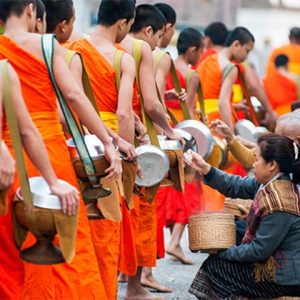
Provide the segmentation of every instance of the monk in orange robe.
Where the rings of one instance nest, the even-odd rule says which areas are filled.
[[[299,27],[295,27],[290,30],[289,39],[290,43],[283,46],[279,48],[274,49],[269,58],[267,66],[267,71],[266,73],[268,74],[275,69],[274,63],[277,56],[282,54],[287,56],[289,60],[289,67],[288,71],[295,74],[300,75],[300,29]]]
[[[75,188],[70,186],[68,190],[64,189],[58,181],[53,169],[48,159],[46,149],[44,145],[40,134],[34,125],[31,119],[21,94],[21,89],[19,80],[14,70],[8,64],[7,69],[7,74],[9,81],[10,87],[14,87],[11,91],[10,95],[12,104],[15,109],[22,142],[26,151],[32,162],[40,172],[47,182],[52,193],[60,197],[61,201],[67,204],[64,212],[68,214],[76,214],[79,197],[78,192]],[[9,206],[4,209],[9,211],[5,215],[0,217],[1,245],[0,260],[1,262],[0,267],[1,271],[0,276],[0,299],[18,299],[20,295],[20,290],[23,284],[24,278],[24,272],[23,263],[19,256],[19,251],[14,243],[12,231],[12,224]],[[8,183],[10,178],[14,179],[14,161],[4,141],[2,141],[1,146],[0,167],[1,165],[0,178],[0,188],[2,189],[3,185]],[[5,120],[3,122],[4,139],[12,151],[10,138]],[[15,178],[16,182],[10,192],[10,202],[13,199],[15,187],[18,186],[17,180],[19,179]],[[69,205],[72,203],[65,200],[68,196],[74,202],[74,205]],[[0,99],[3,90],[0,88]],[[0,87],[1,83],[1,73],[0,75]],[[0,111],[2,107],[0,104]],[[2,207],[0,207],[2,213]]]
[[[143,97],[145,110],[154,123],[161,127],[170,139],[182,139],[171,127],[166,117],[163,106],[159,101],[156,91],[154,72],[154,66],[152,53],[164,31],[164,24],[163,17],[158,9],[151,5],[142,5],[137,7],[136,11],[135,22],[131,29],[131,34],[126,36],[121,45],[130,55],[134,54],[133,48],[136,43],[140,43],[141,57],[139,64],[138,80],[141,93]],[[142,288],[140,280],[142,271],[142,267],[154,267],[156,264],[156,256],[157,252],[156,245],[157,216],[156,211],[156,201],[149,203],[144,197],[140,197],[139,202],[136,207],[132,210],[131,219],[133,226],[137,231],[134,237],[136,245],[138,267],[133,274],[129,277],[126,298],[128,300],[137,298],[154,299],[162,299],[152,295],[146,290]],[[152,27],[153,33],[151,36],[146,36],[144,28]],[[147,16],[149,24],[144,24],[144,16]],[[153,18],[160,27],[154,26],[152,23]],[[141,40],[143,41],[136,41],[135,38]],[[141,111],[137,113],[141,116]],[[129,252],[127,255],[130,256]]]
[[[104,1],[100,4],[98,26],[90,38],[77,41],[68,45],[69,48],[81,54],[95,97],[101,118],[110,128],[129,143],[134,144],[134,116],[132,107],[133,89],[135,74],[134,60],[131,56],[116,48],[115,43],[119,43],[128,32],[133,22],[135,7],[131,0],[121,1]],[[117,295],[117,276],[119,259],[120,243],[120,219],[107,219],[96,221],[90,221],[91,230],[99,267],[107,295],[109,299],[116,299]],[[118,66],[114,65],[118,54],[122,55],[120,66],[120,70],[117,70]],[[115,18],[113,18],[106,11],[115,11]],[[126,209],[124,199],[121,199],[124,214]],[[119,84],[116,75],[119,71],[121,75]],[[81,81],[82,76],[79,73],[76,80]],[[123,23],[123,27],[119,26]]]
[[[0,18],[6,22],[6,36],[0,37],[0,57],[9,59],[19,75],[25,102],[32,117],[42,136],[46,146],[51,163],[58,177],[76,186],[77,182],[70,159],[70,157],[58,118],[56,99],[49,77],[46,66],[43,61],[40,37],[27,32],[35,18],[35,10],[34,3],[24,4],[20,3],[20,7],[12,6],[10,1],[2,1],[0,6],[5,4],[7,16],[0,14]],[[88,222],[83,203],[81,203],[79,213],[76,252],[76,256],[71,264],[63,264],[52,266],[39,266],[25,263],[25,281],[22,299],[31,299],[35,298],[52,299],[58,298],[63,299],[107,299],[100,277],[97,266],[96,258],[91,238]],[[59,45],[55,42],[54,47],[55,56],[53,65],[55,77],[59,86],[72,108],[78,115],[87,128],[98,136],[105,145],[107,158],[110,162],[109,177],[113,179],[120,175],[121,169],[118,154],[115,150],[103,125],[87,99],[75,82],[65,62]],[[34,176],[39,174],[35,167],[28,163],[28,170],[29,176]],[[15,13],[16,9],[23,11],[20,16]],[[26,245],[32,244],[32,239],[27,241]],[[16,35],[15,28],[20,28]],[[0,11],[5,12],[1,7]],[[26,26],[22,25],[25,21]]]
[[[271,103],[276,112],[280,115],[287,113],[291,111],[291,105],[294,101],[298,100],[297,89],[297,84],[295,81],[295,77],[288,71],[289,59],[286,55],[278,55],[275,59],[275,69],[269,72],[266,76],[263,81],[266,91]]]

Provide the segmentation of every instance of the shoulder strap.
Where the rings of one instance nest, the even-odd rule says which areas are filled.
[[[43,34],[42,37],[42,47],[44,59],[46,64],[51,81],[67,124],[77,149],[85,170],[91,182],[96,183],[98,179],[94,176],[96,172],[95,167],[93,161],[90,156],[85,143],[84,139],[80,130],[79,129],[74,117],[65,100],[58,86],[54,77],[53,68],[54,42],[54,34]]]
[[[171,57],[172,56],[170,56],[171,60],[170,71],[170,73],[175,90],[177,94],[180,94],[182,90],[182,88],[179,80],[177,74],[176,70],[175,65]],[[180,101],[180,104],[183,115],[185,120],[187,120],[191,119],[191,118],[186,102],[182,101]],[[168,52],[168,55],[171,55],[169,54]]]
[[[225,80],[231,72],[237,65],[232,63],[230,63],[223,69],[222,76],[222,82],[226,81]]]
[[[115,78],[117,90],[119,91],[120,87],[121,77],[121,68],[122,58],[124,54],[124,51],[117,49],[114,56],[113,67],[114,69],[116,74]]]
[[[0,73],[2,74],[3,82],[3,102],[9,128],[15,156],[18,173],[20,179],[20,183],[23,195],[25,207],[27,208],[26,212],[26,216],[30,224],[30,228],[35,231],[34,234],[39,234],[36,228],[36,219],[33,208],[33,202],[29,184],[28,177],[26,169],[24,160],[22,144],[19,129],[19,124],[18,124],[14,106],[11,100],[10,83],[8,72],[8,65],[7,60],[2,60],[0,63]]]
[[[167,54],[168,53],[162,50],[160,50],[156,52],[154,56],[154,60],[157,67],[159,65],[161,60],[163,56]]]
[[[152,121],[144,109],[144,102],[139,80],[140,69],[140,65],[142,57],[142,41],[137,39],[134,39],[133,46],[133,57],[135,61],[136,65],[136,78],[138,85],[139,92],[141,103],[141,108],[143,119],[144,124],[147,129],[148,134],[152,145],[154,145],[158,147],[160,147],[159,141],[156,132],[154,125]]]
[[[69,67],[73,59],[76,54],[78,55],[81,61],[82,67],[82,82],[85,94],[88,98],[93,106],[97,113],[98,115],[99,113],[99,112],[97,104],[92,87],[83,61],[81,54],[77,52],[72,50],[68,50],[65,56],[65,61]]]
[[[187,89],[189,88],[191,80],[194,74],[198,72],[194,70],[190,70],[187,75],[185,80]]]

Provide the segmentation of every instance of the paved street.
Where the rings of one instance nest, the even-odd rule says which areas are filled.
[[[195,265],[189,266],[182,265],[178,262],[173,262],[168,255],[164,260],[159,260],[157,266],[154,270],[155,277],[162,283],[167,286],[173,288],[174,292],[169,294],[156,294],[163,297],[166,300],[192,300],[196,298],[189,294],[187,291],[194,277],[203,261],[207,255],[198,253],[196,254],[190,252],[188,248],[188,243],[187,232],[186,230],[182,239],[182,245],[187,256],[195,262]],[[118,300],[123,300],[125,295],[126,288],[126,284],[119,284],[119,295]],[[168,231],[165,231],[166,239],[168,242],[169,236]]]

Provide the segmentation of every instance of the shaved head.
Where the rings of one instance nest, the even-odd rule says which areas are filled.
[[[280,135],[286,136],[294,140],[300,141],[300,114],[298,113],[293,112],[282,115],[278,120],[277,120],[275,132],[276,133]]]

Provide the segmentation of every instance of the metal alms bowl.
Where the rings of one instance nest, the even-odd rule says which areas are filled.
[[[163,150],[177,150],[182,149],[181,143],[177,140],[159,140],[160,148]]]
[[[256,143],[259,137],[264,134],[269,132],[268,131],[265,127],[259,126],[260,127],[256,127],[251,121],[245,119],[238,121],[235,125],[235,129],[237,134],[246,139],[252,142]]]
[[[183,151],[184,152],[188,152],[186,151],[191,150],[195,152],[198,152],[198,147],[196,141],[191,134],[184,130],[176,128],[175,131],[176,132],[180,134],[185,141],[185,145]]]
[[[47,183],[43,177],[31,177],[29,180],[30,189],[32,194],[33,204],[36,207],[48,209],[53,209],[60,210],[61,208],[61,203],[59,198],[55,195],[51,194],[51,192]],[[23,198],[21,190],[21,188],[19,188],[16,193],[18,198],[18,199],[22,200]],[[70,184],[62,180],[59,180],[60,183],[66,186],[70,186],[68,185]]]
[[[180,123],[176,126],[176,128],[184,130],[191,134],[192,136],[195,140],[197,145],[198,151],[199,154],[205,159],[207,159],[210,155],[213,149],[214,143],[214,139],[208,127],[202,123],[198,121],[194,120],[187,120]]]
[[[85,135],[84,137],[85,143],[87,147],[89,153],[92,159],[96,158],[103,157],[104,155],[104,146],[102,142],[94,135]],[[74,140],[71,138],[67,140],[67,145],[73,158],[78,158],[79,156]]]
[[[151,145],[143,145],[136,148],[137,157],[137,161],[140,167],[140,171],[142,178],[137,175],[135,182],[138,186],[149,187],[153,186],[161,182],[166,175],[169,170],[170,166],[169,158],[163,151],[156,147]]]

